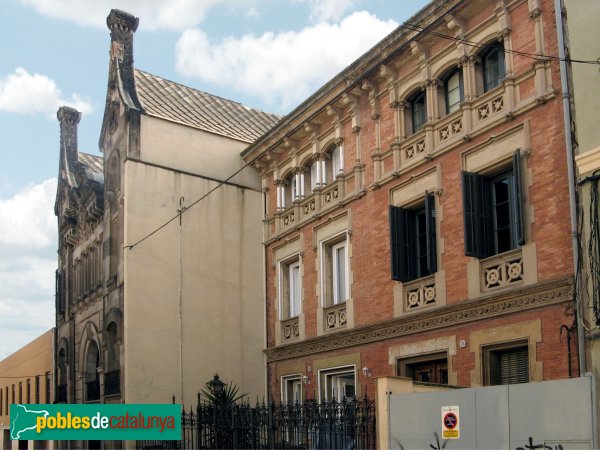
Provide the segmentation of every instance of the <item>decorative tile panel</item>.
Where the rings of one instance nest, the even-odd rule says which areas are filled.
[[[298,316],[293,318],[288,319],[281,322],[282,330],[281,336],[282,342],[286,342],[296,340],[300,337],[299,320]]]
[[[490,260],[481,263],[481,282],[483,290],[486,291],[506,286],[523,281],[523,260],[522,253],[519,249],[517,252],[511,252],[505,256],[495,257]]]
[[[425,307],[435,305],[436,301],[436,295],[435,276],[431,276],[424,278],[405,284],[405,288],[404,311],[410,311],[419,310]]]
[[[325,320],[324,323],[325,331],[335,330],[336,329],[346,329],[347,320],[346,303],[341,304],[335,305],[328,307],[324,309]]]

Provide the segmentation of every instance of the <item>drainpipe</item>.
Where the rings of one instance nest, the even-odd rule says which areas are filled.
[[[554,0],[554,5],[556,22],[558,45],[558,52],[560,63],[560,69],[561,87],[563,107],[563,119],[565,134],[565,143],[567,155],[570,212],[571,234],[572,239],[573,257],[575,280],[575,288],[577,284],[579,253],[579,247],[577,225],[576,195],[573,147],[571,128],[570,95],[568,84],[568,76],[565,52],[565,45],[562,12],[562,0]],[[577,323],[577,338],[579,365],[579,375],[584,376],[586,371],[584,334],[581,299],[581,295],[575,290],[576,317]]]

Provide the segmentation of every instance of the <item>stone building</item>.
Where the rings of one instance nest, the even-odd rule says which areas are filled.
[[[32,449],[50,449],[54,448],[53,442],[39,441],[11,440],[10,427],[10,404],[50,404],[54,401],[52,378],[52,358],[53,330],[49,330],[12,354],[0,361],[0,448],[4,450],[15,449],[23,450]]]
[[[478,386],[569,378],[568,353],[560,327],[574,324],[572,243],[569,222],[569,201],[559,65],[555,57],[558,52],[554,8],[552,0],[460,1],[433,1],[311,96],[243,152],[243,157],[261,170],[264,201],[263,235],[266,252],[268,385],[271,396],[289,401],[307,396],[327,399],[374,393],[376,377],[400,375],[422,382],[463,386]],[[576,348],[572,349],[572,375],[578,374]]]
[[[188,406],[195,402],[197,390],[217,371],[225,381],[234,381],[252,395],[265,393],[262,266],[261,224],[257,219],[261,206],[261,184],[255,168],[245,166],[239,152],[277,122],[280,118],[158,77],[133,68],[133,36],[139,20],[127,13],[113,9],[107,19],[111,37],[106,103],[99,144],[102,157],[79,152],[77,141],[77,125],[82,115],[67,106],[57,111],[61,129],[59,178],[55,209],[59,226],[55,360],[57,402],[94,402],[165,403],[174,398]]]

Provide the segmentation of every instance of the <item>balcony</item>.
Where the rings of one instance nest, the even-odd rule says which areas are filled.
[[[105,374],[104,381],[104,393],[106,396],[111,395],[116,395],[120,394],[120,370],[114,370]]]

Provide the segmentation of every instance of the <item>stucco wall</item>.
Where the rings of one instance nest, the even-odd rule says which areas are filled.
[[[263,332],[264,328],[261,230],[260,226],[260,192],[226,185],[183,213],[181,228],[178,218],[132,249],[124,250],[125,299],[124,306],[124,334],[125,402],[168,402],[173,394],[187,405],[195,402],[198,391],[217,371],[224,382],[233,381],[252,396],[264,394]],[[181,197],[185,197],[185,205],[190,205],[217,184],[213,181],[129,160],[125,164],[125,246],[133,244],[177,215]]]
[[[141,143],[140,158],[147,162],[206,176],[219,180],[223,180],[229,177],[244,165],[244,161],[240,158],[240,152],[247,147],[246,143],[152,117],[141,115]],[[252,169],[246,169],[229,181],[260,190],[260,180]]]
[[[597,100],[600,96],[600,70],[597,64],[572,63],[572,71],[574,88],[575,110],[575,117],[577,124],[577,135],[580,153],[587,151],[596,147],[600,146],[600,127],[598,127],[597,106]],[[596,0],[563,0],[567,11],[568,29],[568,38],[570,50],[570,58],[579,60],[594,61],[600,56],[600,30],[596,21],[600,15],[600,3]]]

